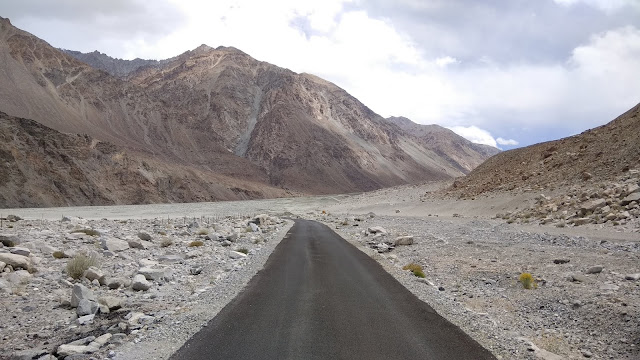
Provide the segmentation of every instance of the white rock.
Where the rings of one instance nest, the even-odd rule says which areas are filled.
[[[368,233],[373,234],[379,234],[377,233],[383,234],[387,234],[387,230],[380,226],[375,226],[373,227],[369,227],[367,230]]]
[[[122,251],[126,250],[130,248],[128,243],[126,241],[114,238],[107,237],[109,238],[102,238],[101,241],[102,248],[105,250],[116,252]]]
[[[0,253],[0,261],[4,262],[7,265],[11,265],[14,269],[18,268],[27,269],[31,266],[31,262],[29,258],[21,255],[6,253]]]
[[[76,320],[79,325],[84,325],[93,323],[94,317],[95,319],[95,314],[91,314],[83,316],[80,317]]]
[[[28,271],[24,270],[18,270],[20,271],[15,271],[10,273],[6,278],[9,283],[16,285],[24,285],[28,284],[32,277],[32,276]]]
[[[230,251],[229,253],[229,257],[232,259],[238,259],[245,258],[248,256],[245,254],[240,252],[234,251]]]
[[[401,236],[396,238],[394,242],[394,243],[396,246],[401,245],[412,245],[414,241],[414,240],[413,236],[408,236]]]
[[[83,285],[81,284],[75,284],[72,290],[71,300],[70,303],[72,307],[77,307],[82,299],[96,302],[96,298],[92,291]]]
[[[133,290],[140,291],[146,291],[151,287],[151,283],[150,283],[146,280],[145,276],[141,274],[136,274],[133,279],[131,286]]]
[[[89,345],[75,345],[63,344],[58,347],[57,352],[58,355],[63,357],[72,355],[85,354],[93,353],[99,350],[97,347]]]
[[[249,223],[250,226],[253,232],[260,233],[262,232],[259,226],[253,223]]]
[[[138,274],[142,274],[147,280],[151,280],[156,281],[164,279],[169,279],[172,277],[173,271],[170,267],[158,266],[153,267],[143,267],[138,270]]]
[[[5,262],[0,261],[0,272],[5,268],[6,264]]]
[[[635,281],[640,280],[640,273],[637,273],[633,274],[629,274],[625,276],[625,279],[628,280]]]
[[[105,345],[111,339],[112,335],[111,333],[105,333],[97,338],[92,342],[91,343],[92,345],[95,344],[99,346],[100,347]]]
[[[111,296],[103,296],[98,299],[98,303],[102,305],[104,305],[111,311],[116,310],[122,307],[123,301],[123,299],[117,297]]]

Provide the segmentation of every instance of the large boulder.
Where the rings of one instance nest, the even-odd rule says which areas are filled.
[[[17,236],[8,234],[0,234],[0,241],[4,246],[11,247],[15,246],[21,243],[20,239]]]
[[[94,301],[92,301],[85,299],[81,299],[78,304],[77,309],[76,307],[76,312],[78,316],[83,316],[87,315],[94,314],[97,312],[98,308],[98,303]]]
[[[8,253],[0,253],[0,261],[5,263],[7,265],[11,265],[14,269],[18,268],[27,269],[30,267],[31,263],[30,258],[21,255]]]

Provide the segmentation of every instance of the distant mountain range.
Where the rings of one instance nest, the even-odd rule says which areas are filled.
[[[202,46],[167,60],[119,60],[97,52],[87,54],[54,48],[42,40],[11,25],[8,19],[0,18],[0,108],[6,142],[2,150],[12,167],[2,175],[0,207],[138,203],[224,200],[312,194],[356,192],[403,184],[454,178],[467,173],[500,150],[472,143],[443,127],[418,125],[405,118],[384,119],[336,85],[309,74],[299,74],[255,59],[235,48]],[[27,169],[20,163],[34,157],[49,165]],[[111,149],[105,153],[89,143]],[[45,127],[40,127],[23,119],[32,119]],[[120,169],[120,178],[108,175]],[[46,181],[60,179],[53,185]],[[72,168],[76,176],[68,177]]]

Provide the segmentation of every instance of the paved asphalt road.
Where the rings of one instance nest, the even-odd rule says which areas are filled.
[[[245,289],[199,332],[174,354],[170,359],[367,359],[413,359],[468,359],[472,360],[495,359],[491,354],[459,329],[436,314],[432,308],[417,298],[390,275],[376,262],[355,248],[326,226],[313,221],[297,220],[287,236],[276,248],[261,271],[250,282]]]

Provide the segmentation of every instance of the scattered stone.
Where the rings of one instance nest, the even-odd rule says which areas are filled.
[[[82,316],[80,317],[76,320],[79,325],[83,325],[92,324],[95,317],[95,314],[90,314],[88,315]]]
[[[581,350],[580,350],[582,355],[586,358],[591,358],[593,355],[589,350],[583,349]]]
[[[151,235],[146,232],[141,231],[140,233],[139,231],[137,235],[140,240],[147,241],[152,241],[152,239]]]
[[[96,301],[96,298],[92,291],[83,285],[81,284],[75,284],[72,290],[72,293],[70,303],[73,308],[78,307],[81,300]]]
[[[127,241],[127,242],[130,248],[145,250],[149,248],[150,244],[148,241],[146,241],[138,239],[131,239]]]
[[[105,276],[103,272],[99,269],[96,267],[91,266],[87,269],[84,274],[84,277],[88,279],[89,281],[98,280],[99,284],[103,285],[104,283],[105,285]]]
[[[581,207],[581,211],[583,211],[583,213],[592,212],[597,209],[606,206],[606,200],[604,199],[596,199],[585,204]]]
[[[5,246],[8,247],[13,247],[19,245],[21,242],[18,237],[14,235],[0,234],[0,243]]]
[[[109,289],[117,289],[121,287],[126,286],[126,282],[127,282],[124,278],[116,277],[115,278],[111,278],[106,281],[106,284]]]
[[[80,299],[77,308],[76,307],[76,312],[78,316],[82,316],[96,313],[98,309],[98,303],[85,299]]]
[[[370,227],[367,229],[367,233],[372,234],[387,234],[387,232],[383,227],[379,226],[373,226],[375,227]]]
[[[142,274],[147,280],[151,280],[155,281],[164,280],[170,279],[172,277],[173,271],[170,267],[158,266],[153,266],[149,267],[143,267],[138,270],[138,274]]]
[[[140,291],[146,291],[151,287],[151,283],[148,282],[144,275],[140,274],[136,274],[133,279],[131,286],[133,290]]]
[[[597,274],[603,271],[603,266],[592,266],[585,272],[588,274]]]
[[[588,282],[588,280],[586,277],[586,276],[579,274],[574,274],[572,275],[571,276],[571,281],[576,282]]]
[[[398,246],[399,245],[412,245],[414,241],[414,240],[413,236],[408,235],[406,236],[401,236],[396,238],[394,242],[394,245]]]
[[[635,192],[625,197],[620,203],[621,205],[625,206],[635,201],[636,202],[640,202],[640,192]]]
[[[570,260],[568,259],[556,259],[552,261],[555,263],[553,264],[565,264],[570,262]]]
[[[98,303],[105,306],[109,311],[112,311],[117,310],[121,308],[123,304],[123,300],[120,298],[112,296],[103,296],[98,299]]]
[[[203,272],[203,268],[199,266],[195,266],[190,268],[190,274],[193,275],[198,275]]]
[[[246,258],[247,256],[246,254],[235,251],[229,251],[229,257],[232,259],[239,259]]]
[[[126,250],[130,248],[129,245],[126,241],[114,238],[109,237],[107,238],[102,238],[101,241],[101,245],[104,250],[112,251],[113,252],[117,252]]]
[[[640,280],[640,273],[637,273],[633,274],[629,274],[625,276],[625,279],[628,280],[635,281]]]

